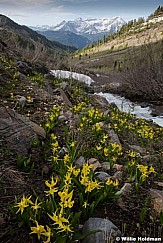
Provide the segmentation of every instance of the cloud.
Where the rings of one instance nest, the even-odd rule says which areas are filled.
[[[53,0],[1,0],[0,5],[1,6],[6,7],[10,7],[8,6],[15,8],[27,8],[25,7],[29,8],[30,6],[30,8],[38,6],[38,7],[43,6],[48,6],[48,5],[56,2]]]
[[[43,4],[47,4],[52,2],[56,2],[53,0],[1,0],[1,4],[9,4],[20,5],[33,4],[31,5],[36,4],[40,4],[38,3]]]

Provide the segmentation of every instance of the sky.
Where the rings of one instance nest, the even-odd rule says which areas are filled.
[[[73,20],[80,17],[84,19],[91,18],[111,18],[117,16],[122,17],[126,22],[133,19],[137,19],[139,17],[143,17],[147,18],[159,5],[162,6],[163,4],[163,0],[0,0],[0,14],[4,14],[16,22],[22,25],[32,26],[41,25],[48,25],[52,26],[57,24],[64,20]]]

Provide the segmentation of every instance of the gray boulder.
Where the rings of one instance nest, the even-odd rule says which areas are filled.
[[[36,123],[32,122],[25,117],[15,112],[15,111],[5,107],[0,107],[0,137],[6,144],[8,148],[12,150],[16,153],[23,156],[26,156],[31,145],[31,141],[39,138],[38,137],[38,136],[44,138],[46,137],[46,134],[43,128],[36,124]]]
[[[96,177],[99,181],[106,182],[110,176],[108,173],[101,171],[97,171],[99,172],[95,172],[95,175]]]
[[[102,218],[89,218],[85,223],[83,227],[83,233],[89,232],[95,230],[100,230],[100,232],[93,233],[87,236],[83,241],[83,243],[104,243],[108,242],[111,243],[115,242],[115,238],[121,236],[121,232],[120,231],[110,220]]]
[[[121,145],[118,135],[113,131],[115,130],[110,130],[109,133],[109,138],[111,143],[115,143],[121,146]]]
[[[76,167],[78,168],[82,168],[83,166],[86,162],[85,158],[82,156],[80,156],[75,162]]]

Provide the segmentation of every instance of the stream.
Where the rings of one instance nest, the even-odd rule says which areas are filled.
[[[109,103],[115,103],[115,104],[121,111],[135,115],[137,118],[141,118],[149,121],[149,120],[163,127],[163,115],[158,116],[154,116],[153,117],[151,108],[149,106],[145,107],[143,107],[139,104],[135,102],[131,102],[131,101],[121,96],[109,93],[104,93],[100,92],[95,94],[104,97],[108,102]],[[70,79],[71,78],[84,82],[90,86],[94,81],[93,79],[86,75],[74,72],[59,70],[51,70],[51,74],[58,78],[66,78]]]
[[[109,103],[114,103],[121,111],[135,115],[137,118],[141,118],[147,120],[151,120],[155,123],[163,127],[163,115],[161,116],[157,116],[155,117],[151,115],[152,111],[150,107],[149,106],[145,107],[143,107],[139,104],[135,102],[131,102],[131,101],[125,98],[124,97],[109,93],[103,93],[101,92],[96,94],[99,95],[105,98],[108,102]]]

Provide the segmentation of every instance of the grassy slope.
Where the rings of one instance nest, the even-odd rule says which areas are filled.
[[[74,165],[74,161],[82,155],[87,159],[93,157],[98,159],[101,163],[107,161],[111,163],[116,159],[116,163],[123,166],[122,175],[122,179],[119,183],[118,189],[122,187],[126,181],[130,181],[133,185],[133,189],[129,195],[125,195],[125,205],[126,209],[122,210],[118,205],[116,200],[111,201],[107,199],[104,203],[98,206],[93,212],[93,216],[108,218],[114,222],[128,236],[142,236],[145,234],[152,237],[161,234],[161,224],[158,217],[153,215],[149,198],[149,187],[160,189],[160,187],[154,184],[154,180],[162,181],[163,166],[162,155],[162,147],[163,129],[148,122],[136,119],[132,116],[120,112],[113,107],[107,106],[102,106],[97,102],[88,96],[86,92],[87,88],[81,84],[71,80],[67,80],[70,87],[69,97],[73,105],[73,109],[70,110],[63,101],[60,95],[42,97],[41,93],[46,94],[45,87],[45,79],[42,73],[37,73],[23,77],[19,73],[16,63],[21,57],[16,55],[6,47],[1,52],[1,67],[4,74],[1,80],[0,100],[1,104],[11,108],[15,107],[16,111],[28,117],[32,120],[45,127],[47,134],[46,139],[32,144],[29,154],[30,162],[27,168],[23,166],[18,169],[18,163],[17,156],[3,146],[1,147],[0,188],[0,194],[1,198],[0,205],[1,211],[5,215],[1,215],[0,242],[38,242],[37,236],[33,235],[28,236],[31,231],[27,215],[27,222],[23,228],[18,228],[18,222],[24,222],[20,213],[16,214],[17,208],[12,209],[13,215],[8,207],[13,208],[15,196],[20,200],[23,194],[32,196],[32,202],[39,196],[39,201],[47,199],[44,192],[47,188],[44,183],[46,179],[50,181],[51,175],[59,177],[58,189],[62,191],[62,186],[66,179],[64,177],[68,169],[63,162],[63,158],[59,151],[63,146],[68,149],[71,160],[67,162]],[[136,167],[130,162],[138,163],[149,166],[153,166],[158,174],[151,174],[147,181],[138,188],[138,192],[134,190],[135,183],[131,177],[132,172],[134,178]],[[111,146],[107,135],[110,127],[115,130],[119,137],[122,145],[122,154],[110,147],[110,152],[108,158],[104,147]],[[75,205],[67,215],[71,219],[75,211],[80,210],[84,213],[83,205],[80,205],[81,199],[78,194],[81,188],[76,185],[73,179]],[[146,150],[145,155],[149,155],[148,160],[145,160],[144,156],[138,154],[130,158],[130,144],[140,145]],[[52,228],[50,220],[46,213],[47,208],[42,205],[41,214],[41,218],[37,218],[38,222],[44,225],[48,225]],[[17,103],[17,99],[16,95],[30,96],[31,101],[22,109]],[[87,219],[90,212],[90,205],[100,197],[98,189],[94,198],[89,200],[87,211],[82,216],[79,222],[80,224],[84,223],[82,219]],[[64,115],[68,114],[72,117],[66,121],[63,120],[58,122],[58,112],[53,108],[53,104],[60,108]],[[53,79],[48,81],[52,89],[57,88],[61,80]],[[55,146],[51,138],[52,133],[56,134],[58,142]],[[112,168],[107,172],[113,176],[117,170]],[[56,201],[59,209],[59,198],[56,193]],[[53,124],[52,113],[56,120],[54,127]],[[75,225],[74,230],[78,232],[78,225]],[[30,174],[32,164],[34,164],[34,168]],[[58,155],[59,164],[55,159]],[[109,109],[108,114],[103,112]],[[34,221],[30,224],[34,227]],[[54,232],[53,241],[56,236]],[[54,211],[51,209],[50,214]]]

